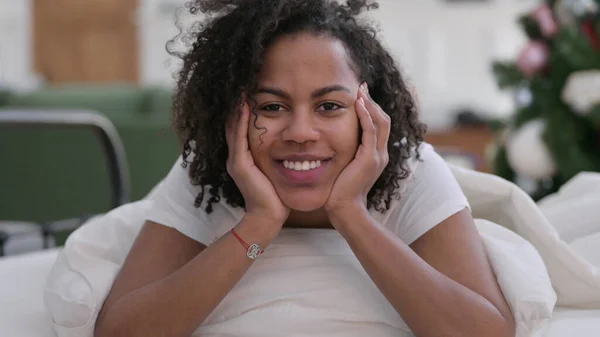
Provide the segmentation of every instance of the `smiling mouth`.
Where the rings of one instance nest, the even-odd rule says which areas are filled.
[[[293,186],[297,187],[302,186],[312,186],[320,181],[327,170],[327,168],[332,159],[328,158],[329,159],[295,161],[297,160],[277,160],[278,164],[279,170],[287,182]]]
[[[324,160],[319,160],[307,161],[309,160],[301,161],[291,161],[285,160],[281,161],[284,167],[287,169],[299,172],[308,171],[314,170],[320,167],[330,159],[326,159]]]

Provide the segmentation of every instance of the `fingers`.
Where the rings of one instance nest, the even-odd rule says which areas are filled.
[[[377,142],[376,147],[378,151],[386,151],[389,138],[390,131],[391,125],[391,119],[389,115],[383,111],[379,105],[371,98],[368,92],[368,88],[366,83],[363,83],[358,97],[364,100],[366,109],[371,117],[372,120],[375,127],[376,133]]]
[[[226,142],[228,147],[229,155],[231,156],[233,151],[234,137],[235,128],[237,117],[233,116],[232,115],[228,121],[227,120],[225,131],[226,135]],[[239,113],[235,113],[236,116]]]
[[[242,103],[230,117],[227,121],[226,126],[226,140],[229,152],[229,156],[232,157],[234,150],[236,135],[236,131],[242,108],[244,104]]]
[[[247,152],[249,148],[248,141],[248,128],[250,111],[248,103],[244,101],[243,105],[240,110],[240,114],[236,126],[234,151],[238,154],[241,154]]]
[[[376,128],[370,114],[365,105],[365,101],[363,97],[359,97],[359,99],[355,103],[355,108],[363,132],[361,142],[367,151],[371,151],[376,148],[377,143],[377,139]]]
[[[227,170],[230,174],[235,174],[234,172],[240,164],[240,157],[249,150],[247,137],[248,135],[248,122],[250,113],[249,106],[245,101],[227,122],[226,127],[226,140],[228,148]]]

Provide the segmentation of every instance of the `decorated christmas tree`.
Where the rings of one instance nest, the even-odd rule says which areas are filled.
[[[582,171],[600,172],[600,0],[544,0],[537,9],[520,17],[518,21],[528,38],[528,42],[515,62],[496,62],[492,67],[501,88],[510,90],[514,93],[516,110],[509,121],[503,121],[492,125],[496,138],[490,156],[495,173],[520,185],[536,200],[558,190],[560,186]]]

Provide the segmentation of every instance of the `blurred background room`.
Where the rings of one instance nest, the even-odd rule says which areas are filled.
[[[185,0],[0,0],[0,246],[3,254],[15,254],[47,246],[62,245],[69,232],[91,216],[102,213],[122,203],[142,198],[164,177],[179,153],[177,141],[169,128],[171,93],[178,61],[167,53],[164,45],[178,33],[174,21]],[[553,192],[580,171],[600,171],[600,94],[599,6],[596,0],[543,1],[535,0],[380,0],[380,9],[369,14],[380,26],[382,38],[397,60],[417,97],[422,120],[428,125],[427,138],[450,163],[495,174],[514,181],[536,199]],[[576,71],[580,75],[567,90],[566,80]],[[180,16],[182,24],[189,25],[189,17]]]

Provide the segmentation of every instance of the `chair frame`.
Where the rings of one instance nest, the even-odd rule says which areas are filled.
[[[86,110],[11,109],[0,109],[0,128],[68,128],[91,129],[100,140],[105,154],[112,188],[112,204],[114,208],[129,202],[131,193],[130,175],[124,145],[115,127],[110,120],[97,112]],[[89,218],[85,216],[80,218],[68,219],[40,224],[44,242],[44,248],[48,248],[47,244],[49,236],[57,232],[76,228]],[[0,229],[0,256],[4,255],[4,243],[11,237]]]

